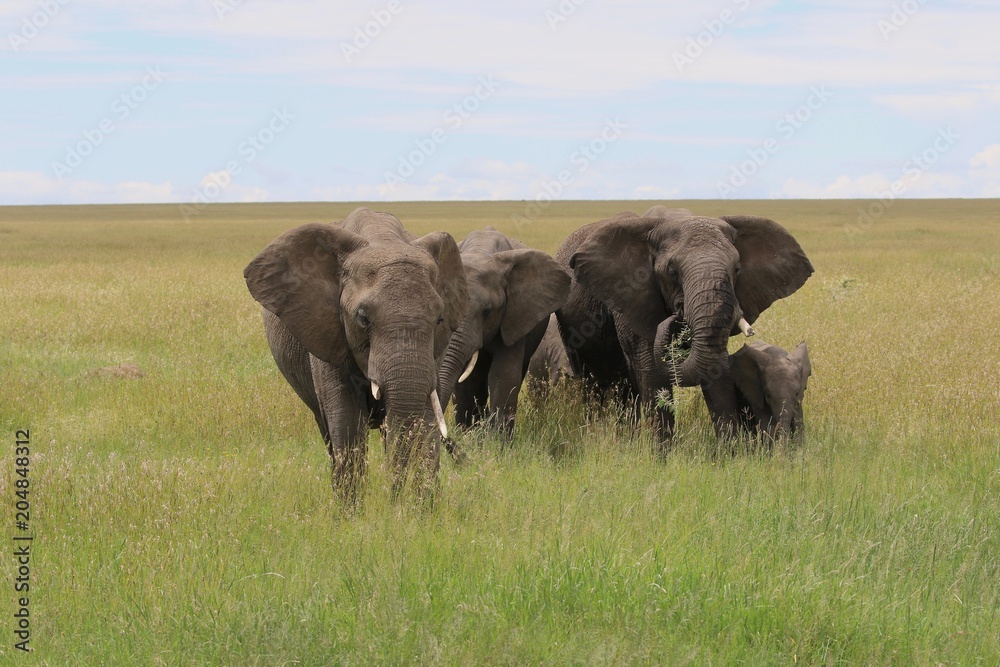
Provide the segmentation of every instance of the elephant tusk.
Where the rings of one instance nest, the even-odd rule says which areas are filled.
[[[458,380],[458,384],[464,382],[471,374],[477,362],[479,354],[479,350],[477,349],[472,356],[471,359],[466,368]]]
[[[443,410],[437,394],[437,390],[432,390],[430,394],[430,398],[439,430],[443,438],[448,438],[448,432],[444,417]]]
[[[374,380],[371,383],[371,390],[374,398],[377,400],[381,397],[381,391],[379,387]]]
[[[746,337],[751,337],[755,335],[755,331],[746,320],[746,319],[741,317],[738,323],[739,327]]]

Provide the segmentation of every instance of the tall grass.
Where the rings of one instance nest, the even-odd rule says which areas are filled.
[[[628,415],[595,414],[572,384],[546,398],[525,397],[512,444],[480,432],[464,434],[465,464],[443,460],[439,499],[431,508],[391,502],[382,446],[373,432],[365,504],[350,512],[333,501],[326,455],[307,410],[284,383],[268,354],[256,306],[243,285],[241,269],[271,238],[294,224],[343,217],[353,205],[288,204],[210,207],[190,225],[171,207],[0,208],[0,433],[31,428],[34,549],[32,592],[33,661],[42,664],[448,664],[619,663],[996,664],[1000,659],[1000,545],[998,541],[1000,446],[999,358],[1000,241],[995,202],[899,201],[868,230],[848,236],[861,202],[689,202],[700,214],[753,213],[775,218],[797,235],[818,270],[801,291],[768,310],[755,326],[761,338],[787,348],[808,339],[814,372],[806,396],[807,437],[800,448],[722,456],[716,449],[707,414],[697,391],[678,391],[678,438],[673,453],[662,459],[645,432],[634,432]],[[554,202],[532,226],[512,222],[525,203],[405,203],[388,206],[417,234],[444,228],[458,237],[488,223],[550,253],[573,228],[623,209],[645,210],[646,202]],[[11,447],[0,472],[0,496],[13,499]],[[145,375],[134,379],[94,371],[124,363],[137,364]],[[2,503],[3,535],[13,532],[13,502]],[[11,600],[14,561],[0,557]],[[19,661],[7,631],[0,660]]]

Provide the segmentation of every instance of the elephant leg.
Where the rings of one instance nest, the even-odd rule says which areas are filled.
[[[652,427],[660,452],[665,455],[671,450],[675,426],[675,411],[673,403],[674,396],[673,385],[668,382],[664,382],[662,377],[655,371],[644,370],[639,373],[638,384],[640,388],[638,401],[648,421]]]
[[[655,357],[655,353],[653,343],[638,336],[622,325],[618,325],[618,335],[625,353],[632,382],[637,389],[637,402],[652,427],[662,453],[669,453],[675,426],[675,416],[672,404],[673,398],[673,386],[670,378],[662,372],[662,364]],[[661,391],[665,393],[665,404],[661,406]]]
[[[488,378],[489,384],[490,420],[507,438],[511,438],[513,434],[518,395],[524,376],[524,357],[525,353],[524,338],[509,346],[505,346],[501,343],[494,348]]]
[[[329,434],[328,452],[332,463],[331,479],[334,490],[349,504],[356,503],[359,483],[365,472],[368,428],[367,399],[367,386],[359,376],[353,376],[345,370],[310,356],[312,373],[319,409]]]
[[[573,303],[568,302],[561,310],[556,312],[559,329],[571,368],[575,375],[585,378],[593,385],[596,396],[603,400],[604,392],[628,380],[625,354],[616,334],[616,322],[608,309],[592,298],[586,297]]]
[[[491,357],[484,351],[480,352],[479,358],[473,371],[468,378],[457,386],[454,393],[455,415],[456,422],[459,426],[467,429],[473,426],[482,419],[488,396],[488,376]]]
[[[723,364],[718,376],[709,380],[701,385],[706,404],[712,419],[717,437],[727,439],[735,437],[738,432],[739,418],[739,403],[735,384],[732,379],[729,368]]]
[[[278,317],[266,309],[262,309],[262,318],[270,350],[280,372],[295,392],[311,411],[326,445],[330,446],[330,435],[319,405],[314,384],[309,354],[297,339],[291,334]]]

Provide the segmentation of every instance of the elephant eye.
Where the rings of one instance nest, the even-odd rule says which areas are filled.
[[[439,317],[437,321],[437,325],[440,325],[444,323],[445,319],[442,314],[442,316]]]
[[[371,325],[370,320],[364,308],[359,308],[356,312],[355,317],[360,326],[367,329]]]
[[[483,319],[488,319],[492,313],[492,309],[490,308],[486,308],[483,312]]]
[[[675,280],[678,276],[678,272],[676,266],[673,261],[668,263],[667,268],[668,275]]]
[[[741,270],[741,265],[737,264],[735,268],[735,275],[737,278],[740,274],[742,269]]]

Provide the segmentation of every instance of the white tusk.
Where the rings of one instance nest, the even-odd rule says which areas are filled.
[[[476,350],[472,356],[471,359],[466,368],[458,380],[458,384],[464,382],[471,374],[478,360],[479,350]]]
[[[432,390],[430,396],[431,402],[440,432],[443,438],[448,438],[448,432],[444,417],[443,411],[436,390]]]
[[[755,335],[755,331],[746,320],[745,318],[740,318],[738,325],[741,330],[745,336],[750,337]]]
[[[381,392],[379,387],[374,380],[371,383],[371,390],[374,398],[377,400],[381,397]]]

